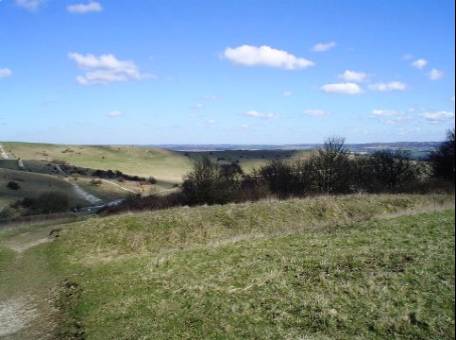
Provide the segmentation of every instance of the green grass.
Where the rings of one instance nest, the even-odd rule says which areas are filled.
[[[34,160],[51,161],[57,160],[67,162],[73,165],[95,169],[109,170],[109,169],[122,171],[127,174],[149,177],[149,175],[161,180],[175,182],[181,182],[183,175],[191,168],[191,162],[184,156],[178,153],[156,148],[118,146],[83,146],[44,144],[23,143],[2,143],[7,152],[19,158],[23,159],[26,166],[28,161]]]
[[[52,269],[66,276],[78,291],[63,308],[67,322],[59,330],[66,334],[75,322],[82,326],[88,339],[189,339],[202,338],[225,339],[265,338],[272,339],[354,339],[379,338],[437,339],[454,338],[454,209],[435,213],[454,201],[452,196],[368,195],[282,201],[267,201],[249,204],[177,209],[93,219],[73,224],[50,246]]]
[[[95,169],[111,170],[118,170],[128,174],[147,177],[152,176],[161,181],[172,183],[179,183],[187,173],[191,170],[193,161],[207,155],[214,160],[220,159],[222,161],[239,162],[246,173],[265,164],[270,160],[279,159],[296,159],[306,157],[310,151],[260,150],[247,151],[237,150],[206,152],[176,152],[157,148],[128,146],[85,146],[6,142],[1,142],[7,152],[17,158],[23,159],[26,167],[36,172],[49,171],[47,163],[55,160],[64,161],[73,165]]]
[[[87,202],[77,197],[73,194],[73,190],[70,184],[64,181],[61,177],[42,174],[5,169],[0,168],[0,204],[6,204],[26,197],[35,198],[44,193],[49,192],[58,192],[67,195],[69,198],[72,206],[81,205],[87,205]],[[6,187],[9,181],[17,182],[20,186],[20,190],[12,190]]]

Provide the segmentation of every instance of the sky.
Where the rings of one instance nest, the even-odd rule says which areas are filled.
[[[78,144],[275,144],[318,143],[331,136],[344,136],[348,143],[444,140],[447,130],[454,127],[455,58],[454,3],[449,0],[275,0],[0,0],[0,140]]]

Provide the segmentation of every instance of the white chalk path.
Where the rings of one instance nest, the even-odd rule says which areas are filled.
[[[11,335],[15,333],[28,326],[31,321],[37,316],[37,311],[35,305],[28,299],[23,297],[19,297],[0,302],[0,337]]]
[[[76,195],[83,199],[92,204],[98,204],[103,203],[103,200],[89,193],[80,187],[78,184],[71,182],[66,178],[64,180],[71,184]],[[57,171],[61,173],[62,175],[67,176],[67,175],[64,170],[63,170],[59,164],[54,164]]]
[[[130,193],[137,194],[137,192],[135,192],[135,191],[124,187],[117,183],[116,182],[104,179],[101,180],[107,183],[118,187],[122,190]]]
[[[22,160],[23,159],[18,159],[18,165],[19,169],[24,170],[22,171],[26,171],[27,170]]]
[[[9,156],[6,152],[2,145],[0,143],[0,157],[3,159],[8,160],[9,158]]]

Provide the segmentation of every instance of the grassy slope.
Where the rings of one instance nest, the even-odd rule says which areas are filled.
[[[192,161],[206,155],[216,160],[222,158],[227,161],[239,161],[246,172],[261,166],[274,159],[293,159],[306,157],[310,151],[285,151],[275,150],[241,151],[232,150],[228,151],[200,152],[177,152],[156,148],[118,146],[77,146],[25,143],[2,143],[6,151],[16,157],[23,159],[26,166],[32,170],[42,171],[43,164],[33,162],[38,160],[47,162],[55,160],[65,161],[76,166],[108,170],[119,170],[128,174],[148,177],[152,176],[164,182],[177,183],[181,181],[184,175],[191,170]]]
[[[110,169],[114,170],[118,170],[128,174],[143,176],[153,176],[159,179],[172,182],[179,182],[190,167],[191,165],[187,158],[177,153],[165,150],[154,148],[103,146],[75,146],[44,144],[20,143],[2,143],[5,149],[16,157],[26,160],[43,160],[47,161],[58,160],[64,161],[77,166],[106,170]]]
[[[67,319],[82,323],[89,339],[122,338],[162,339],[203,338],[340,338],[454,338],[454,210],[389,219],[385,217],[412,209],[415,213],[440,207],[455,199],[447,196],[384,196],[354,196],[194,208],[126,215],[90,220],[72,225],[52,246],[52,268],[63,272],[75,282],[81,297],[68,306]]]
[[[70,184],[66,182],[60,177],[12,170],[4,169],[0,169],[0,205],[15,201],[22,198],[27,197],[33,198],[38,196],[43,193],[50,192],[59,192],[70,196],[71,206],[82,205],[87,205],[87,202],[72,195],[73,190]],[[12,190],[7,188],[6,186],[9,181],[16,181],[20,186],[20,190]]]

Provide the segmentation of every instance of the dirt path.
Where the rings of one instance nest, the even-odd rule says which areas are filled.
[[[54,239],[48,235],[56,227],[52,225],[33,225],[0,231],[0,251],[8,252],[6,264],[4,259],[0,259],[0,339],[51,339],[56,319],[56,312],[51,303],[52,292],[60,280],[51,269],[46,244]]]
[[[0,158],[7,160],[10,159],[8,155],[2,145],[1,143],[0,146]]]
[[[126,188],[115,182],[109,180],[103,179],[102,180],[103,182],[113,185],[119,188],[124,191],[135,194],[137,194],[137,192],[133,190]]]

